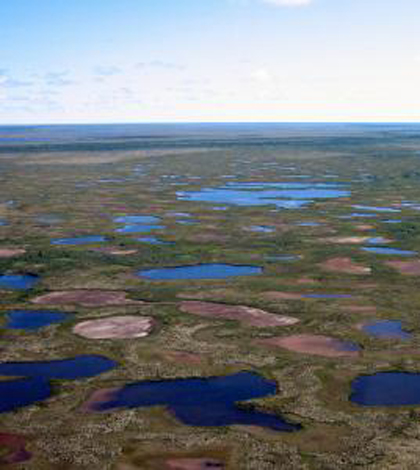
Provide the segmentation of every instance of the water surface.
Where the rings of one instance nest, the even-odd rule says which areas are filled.
[[[83,236],[79,237],[63,238],[54,239],[50,242],[54,245],[80,245],[98,243],[107,241],[107,238],[104,236],[90,235],[92,236]]]
[[[9,329],[28,330],[37,330],[49,325],[62,322],[72,318],[72,314],[57,311],[43,310],[11,310],[6,313],[8,321],[5,327]]]
[[[115,229],[116,232],[121,233],[149,233],[150,231],[164,229],[164,226],[160,225],[137,224],[134,224],[130,225],[126,225],[122,227]]]
[[[32,288],[39,280],[39,276],[31,274],[0,274],[0,289],[23,290],[27,290]]]
[[[352,382],[351,387],[352,391],[350,399],[354,403],[365,406],[392,406],[415,405],[420,405],[420,373],[398,372],[381,372],[371,375],[364,375],[357,378]]]
[[[34,377],[15,380],[0,381],[0,413],[12,411],[22,407],[27,406],[46,399],[50,397],[52,393],[51,387],[48,381],[41,378]]]
[[[372,336],[382,338],[388,338],[393,339],[393,338],[406,340],[411,338],[411,334],[402,330],[402,322],[393,320],[380,320],[375,322],[366,324],[362,326],[362,331]]]
[[[387,247],[363,247],[362,250],[371,253],[386,255],[408,256],[408,257],[417,255],[418,253],[416,251],[404,250],[395,248]]]
[[[263,273],[263,268],[256,266],[239,265],[219,264],[199,264],[201,265],[181,266],[175,267],[157,268],[138,271],[138,276],[153,280],[162,280],[215,279],[224,279],[229,277],[257,275]]]
[[[110,370],[117,366],[116,362],[102,356],[90,355],[86,355],[69,359],[33,362],[6,362],[0,363],[0,376],[19,377],[36,377],[46,379],[68,379],[72,380],[93,377]]]
[[[277,390],[276,383],[253,373],[241,372],[230,376],[158,381],[146,381],[130,384],[121,389],[116,391],[115,395],[107,401],[94,404],[93,409],[97,411],[104,411],[122,407],[131,408],[157,406],[167,406],[182,423],[192,426],[212,426],[251,425],[264,427],[279,431],[291,432],[301,429],[300,424],[293,424],[288,422],[280,416],[239,407],[236,402],[267,396],[275,395]]]

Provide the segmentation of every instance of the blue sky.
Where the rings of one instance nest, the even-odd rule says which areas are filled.
[[[75,123],[100,122],[287,121],[420,121],[420,0],[2,0],[0,4],[0,123]]]

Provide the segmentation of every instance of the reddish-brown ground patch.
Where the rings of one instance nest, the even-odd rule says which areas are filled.
[[[188,352],[182,351],[178,351],[172,350],[174,351],[166,351],[162,352],[163,359],[183,364],[192,365],[198,365],[202,363],[202,358],[200,355]]]
[[[241,293],[232,289],[227,289],[222,288],[218,289],[203,290],[192,292],[194,291],[186,292],[181,292],[177,294],[177,298],[187,299],[202,300],[221,300],[230,297],[240,296]]]
[[[117,339],[140,338],[148,336],[155,325],[154,319],[150,317],[140,316],[116,316],[86,321],[79,323],[73,328],[73,332],[80,336],[91,339]]]
[[[93,250],[91,251],[96,251],[113,255],[119,256],[123,256],[132,255],[138,253],[138,249],[126,249],[114,247],[96,247],[91,249]]]
[[[386,262],[387,265],[393,268],[398,270],[401,274],[410,275],[420,275],[420,260],[415,260],[411,261],[390,261]]]
[[[349,305],[344,305],[339,308],[343,311],[351,313],[362,314],[374,314],[378,311],[377,310],[375,306],[369,306]]]
[[[322,240],[328,243],[343,244],[362,244],[366,242],[369,238],[370,237],[362,236],[349,236],[345,237],[332,237]]]
[[[269,291],[261,293],[261,297],[267,300],[273,301],[290,300],[298,300],[303,298],[302,294],[296,293],[286,292]]]
[[[114,305],[119,305],[142,304],[142,301],[134,301],[127,298],[127,293],[123,291],[90,290],[85,290],[79,289],[78,290],[62,291],[57,291],[37,297],[30,301],[36,304],[57,305],[81,305],[85,307],[94,307]]]
[[[233,320],[237,320],[249,326],[262,327],[266,327],[287,326],[295,324],[299,322],[297,318],[274,314],[258,309],[245,306],[239,306],[211,303],[195,301],[185,301],[181,303],[180,308],[183,312],[209,318],[220,318]]]
[[[27,461],[31,459],[32,454],[25,449],[26,439],[22,436],[6,433],[0,433],[0,466],[19,463]],[[4,447],[7,452],[4,456],[3,451]]]
[[[358,346],[354,343],[346,341],[342,341],[338,339],[330,337],[318,335],[301,334],[284,337],[276,337],[259,340],[258,339],[257,344],[284,348],[290,351],[307,354],[329,357],[356,357],[360,354]]]
[[[356,224],[354,228],[357,230],[364,231],[369,231],[374,229],[376,228],[372,225],[366,224],[358,224],[357,226]]]
[[[26,251],[25,249],[20,249],[4,248],[0,248],[0,258],[11,258],[17,256],[23,255]]]
[[[331,258],[320,265],[323,269],[328,271],[342,273],[360,275],[365,275],[371,273],[371,268],[354,262],[351,258],[345,257],[339,257],[335,258]]]
[[[121,389],[117,387],[109,388],[97,390],[93,393],[85,403],[84,402],[80,408],[82,412],[92,413],[90,412],[98,412],[99,405],[106,403],[115,399],[118,393]]]
[[[226,467],[222,461],[209,458],[203,457],[201,458],[171,458],[165,461],[165,470],[196,470],[223,469]]]

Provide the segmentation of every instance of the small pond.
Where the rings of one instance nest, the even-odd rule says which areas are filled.
[[[32,288],[39,280],[39,276],[31,274],[0,274],[0,289],[23,290],[27,290]]]
[[[130,225],[126,225],[122,227],[115,229],[115,232],[120,233],[147,233],[154,230],[160,230],[165,228],[161,225],[135,224]]]
[[[415,251],[405,250],[387,247],[363,247],[362,250],[366,252],[385,255],[407,256],[409,257],[412,256],[416,256],[418,253]]]
[[[50,242],[54,245],[80,245],[98,243],[107,241],[107,238],[104,236],[100,236],[92,235],[90,236],[83,236],[79,237],[65,238],[54,239]]]
[[[72,314],[57,311],[43,310],[11,310],[6,313],[8,321],[5,327],[9,329],[27,330],[27,331],[39,329],[52,324],[63,322],[72,318]]]
[[[160,218],[155,216],[143,215],[129,215],[127,216],[119,216],[114,218],[113,220],[115,223],[122,224],[137,225],[144,224],[148,225],[153,224],[157,224],[160,222]]]
[[[142,237],[137,239],[137,241],[144,243],[159,245],[169,245],[173,244],[173,243],[161,240],[159,238],[152,236],[148,237]]]
[[[141,277],[153,280],[178,280],[223,279],[238,276],[248,276],[261,274],[263,272],[263,268],[256,266],[239,265],[219,264],[201,264],[197,265],[159,268],[138,271],[137,274]]]
[[[255,225],[247,228],[248,231],[258,233],[273,233],[276,231],[275,227],[260,225]]]
[[[90,355],[86,355],[69,359],[34,362],[6,362],[0,363],[0,376],[19,377],[37,377],[45,379],[67,379],[72,380],[93,377],[117,367],[117,363],[109,359],[102,356]]]
[[[258,411],[251,408],[242,408],[237,402],[276,394],[277,387],[275,382],[253,373],[241,372],[230,376],[158,381],[146,381],[130,384],[115,391],[114,395],[103,401],[93,402],[91,406],[92,411],[102,411],[125,407],[130,408],[158,406],[166,406],[183,423],[192,426],[212,426],[251,425],[264,427],[279,431],[293,432],[301,429],[301,425],[288,422],[280,416]]]
[[[399,339],[406,340],[411,338],[411,334],[402,330],[402,322],[393,320],[380,320],[375,322],[369,323],[362,325],[362,331],[372,336],[380,338]]]
[[[198,191],[181,191],[177,193],[178,199],[191,201],[228,204],[243,206],[258,206],[271,204],[281,208],[291,209],[304,207],[317,199],[325,199],[347,197],[351,194],[346,185],[338,183],[310,183],[292,182],[288,183],[282,182],[275,183],[267,182],[245,182],[243,183],[229,183],[223,186],[215,188],[203,188]]]
[[[381,372],[371,375],[364,375],[360,376],[353,381],[351,385],[352,392],[350,396],[350,400],[357,404],[365,406],[391,406],[420,405],[420,373],[396,372]]]

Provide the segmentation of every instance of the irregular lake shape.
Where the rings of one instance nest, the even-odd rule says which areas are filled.
[[[46,310],[12,310],[7,312],[8,321],[5,327],[9,329],[28,330],[36,330],[49,325],[65,321],[73,317],[73,315],[68,313]]]
[[[352,207],[358,210],[385,213],[398,213],[402,211],[399,209],[387,207],[368,206],[362,205],[353,205]]]
[[[31,274],[0,274],[0,289],[21,290],[27,290],[32,288],[39,280],[39,276]]]
[[[78,324],[73,328],[73,332],[80,336],[91,339],[117,339],[140,338],[148,336],[150,334],[156,323],[153,318],[142,316],[132,316],[126,315],[124,316],[116,316],[91,320],[85,321]]]
[[[410,338],[411,334],[402,330],[402,321],[383,320],[379,320],[375,322],[362,324],[361,327],[362,331],[372,336],[380,338],[399,339],[406,340]]]
[[[273,183],[265,182],[258,183],[252,182],[246,182],[242,183],[229,183],[223,186],[215,188],[204,188],[198,191],[186,191],[178,192],[177,196],[179,200],[187,200],[191,201],[228,204],[243,206],[258,206],[271,204],[281,208],[291,209],[296,208],[302,208],[317,199],[325,199],[347,197],[351,195],[346,185],[338,183],[310,183],[292,182],[288,183],[284,182]]]
[[[415,251],[405,250],[387,247],[363,247],[362,250],[371,253],[386,255],[407,256],[416,256],[418,253]]]
[[[69,238],[64,238],[54,239],[50,242],[54,245],[80,245],[96,243],[108,241],[106,240],[108,239],[104,236],[99,236],[94,235],[90,236],[86,236]]]
[[[217,264],[199,264],[201,265],[184,266],[161,268],[157,268],[146,270],[142,270],[137,272],[138,275],[147,279],[156,280],[188,280],[223,279],[238,276],[248,276],[261,274],[263,272],[263,268],[256,266]]]
[[[357,378],[352,382],[351,386],[352,392],[350,396],[350,401],[357,404],[365,406],[393,406],[416,405],[420,405],[420,373],[398,372],[380,372],[372,375],[364,375]]]
[[[276,337],[259,340],[255,343],[269,346],[280,347],[295,352],[306,354],[316,355],[328,357],[357,357],[360,353],[360,347],[355,343],[348,341],[344,341],[334,338],[320,335],[301,334],[285,337]]]
[[[105,411],[120,408],[130,408],[160,406],[166,406],[184,424],[192,426],[215,426],[248,425],[260,426],[278,431],[292,432],[301,429],[301,425],[289,423],[280,416],[239,407],[237,402],[276,394],[277,387],[275,382],[253,373],[241,372],[230,376],[157,381],[144,381],[127,385],[123,388],[110,391],[104,394],[96,392],[84,408],[90,411]]]
[[[133,225],[140,225],[144,224],[148,225],[153,224],[157,224],[159,223],[161,219],[159,217],[146,215],[128,215],[126,216],[119,216],[114,218],[113,220],[115,223]]]
[[[69,359],[33,362],[6,362],[0,363],[0,376],[19,377],[28,377],[48,379],[67,379],[72,380],[93,377],[110,370],[117,366],[116,362],[102,356],[92,355],[85,355]]]
[[[232,305],[195,301],[185,301],[181,303],[180,310],[186,313],[197,315],[206,318],[236,320],[248,326],[259,327],[271,327],[288,326],[293,325],[299,322],[297,318],[288,316],[273,314],[260,309],[239,305]]]
[[[0,413],[7,412],[42,401],[50,397],[52,392],[51,387],[48,381],[42,378],[36,377],[8,381],[0,381]]]
[[[148,233],[151,231],[164,229],[164,226],[160,225],[141,225],[136,224],[132,225],[126,225],[123,227],[115,229],[115,232],[122,233]]]

